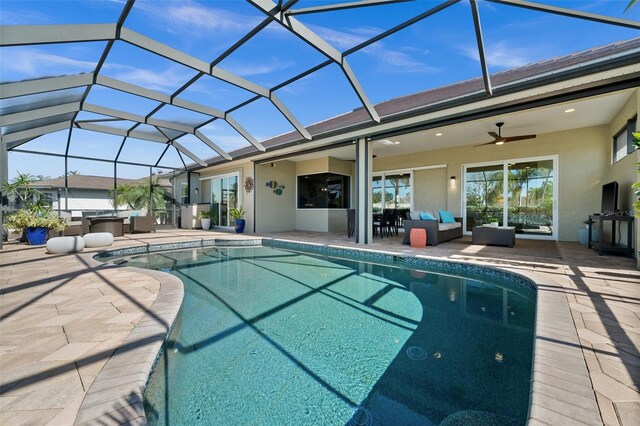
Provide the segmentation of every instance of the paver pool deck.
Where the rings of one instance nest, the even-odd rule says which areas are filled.
[[[182,294],[181,282],[168,274],[98,263],[91,256],[104,249],[87,250],[75,255],[48,255],[43,248],[9,243],[0,253],[0,424],[38,424],[65,425],[97,422],[144,424],[140,394],[148,372],[164,335],[175,317]],[[263,235],[264,237],[388,251],[408,256],[421,255],[504,268],[533,277],[539,283],[532,402],[530,424],[579,424],[636,425],[640,416],[640,275],[634,259],[612,256],[600,256],[577,243],[548,243],[557,256],[547,256],[543,245],[532,251],[518,244],[513,248],[490,248],[457,242],[419,249],[401,246],[397,238],[376,239],[370,246],[357,245],[342,235],[298,232]],[[152,244],[220,238],[252,238],[257,236],[193,230],[160,230],[156,233],[128,235],[116,238],[111,249]]]

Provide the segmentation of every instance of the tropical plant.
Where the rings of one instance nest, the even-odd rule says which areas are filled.
[[[234,221],[239,219],[243,219],[245,214],[246,214],[245,210],[241,207],[239,209],[237,208],[232,208],[230,211],[230,215],[233,219]]]
[[[214,210],[210,210],[208,211],[202,211],[198,212],[198,218],[201,219],[211,219],[214,223],[215,225],[216,217],[216,213]]]
[[[3,226],[5,229],[12,230],[18,233],[22,233],[25,228],[30,227],[35,228],[40,227],[52,229],[56,231],[63,231],[67,224],[64,218],[59,217],[52,211],[50,207],[42,206],[36,204],[28,208],[18,210],[7,215]]]
[[[126,205],[131,209],[135,210],[144,208],[151,209],[152,207],[158,210],[165,210],[165,191],[159,186],[154,184],[151,191],[148,183],[146,184],[121,184],[116,186],[115,191],[112,189],[107,192],[111,203],[115,208],[122,205]],[[150,192],[152,201],[150,204]]]
[[[18,204],[23,205],[28,207],[34,204],[39,204],[41,199],[42,193],[36,189],[31,187],[32,183],[37,181],[38,179],[27,173],[18,173],[17,177],[13,178],[11,182],[4,181],[2,185],[2,189],[4,193],[9,196],[15,196],[18,200]]]

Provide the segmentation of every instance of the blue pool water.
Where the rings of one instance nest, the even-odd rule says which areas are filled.
[[[265,247],[215,248],[138,255],[127,259],[128,265],[168,271],[185,282],[185,300],[166,346],[150,378],[145,394],[145,409],[150,424],[274,425],[279,424],[357,425],[502,424],[525,424],[527,416],[531,376],[535,291],[523,285],[494,278],[413,270],[401,262],[379,264],[307,254]]]

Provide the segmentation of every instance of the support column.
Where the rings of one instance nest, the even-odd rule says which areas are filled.
[[[65,210],[69,210],[68,201],[68,157],[69,156],[65,155],[64,160],[64,180],[65,200]]]
[[[0,184],[8,181],[8,156],[6,146],[6,142],[3,141],[0,134]],[[0,228],[0,232],[4,232],[3,224],[4,226],[4,217],[8,210],[8,201],[5,194],[1,189],[2,185],[0,185]],[[0,238],[0,250],[3,246],[3,238]]]
[[[155,205],[154,207],[153,192],[153,170],[151,166],[149,168],[149,182],[150,186],[149,195],[149,205],[148,214],[152,215],[156,214],[154,212]]]
[[[113,166],[114,166],[113,173],[113,199],[114,217],[117,217],[118,204],[117,203],[117,161],[114,161]]]
[[[372,240],[372,214],[371,205],[372,201],[371,188],[371,183],[372,155],[371,144],[363,138],[356,140],[356,243],[363,244],[370,244]]]

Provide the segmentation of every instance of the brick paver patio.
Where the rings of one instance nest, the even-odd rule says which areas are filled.
[[[118,355],[112,356],[116,349],[130,341],[132,330],[139,324],[135,335],[141,336],[153,326],[160,330],[168,328],[169,304],[155,305],[163,281],[162,274],[97,264],[87,252],[77,255],[47,255],[43,247],[9,244],[0,253],[1,270],[0,285],[0,424],[39,424],[66,425],[97,420],[91,409],[92,398],[106,398],[126,374],[108,374],[122,369]],[[538,275],[549,286],[539,286],[539,299],[546,306],[538,312],[538,337],[534,378],[535,399],[530,423],[635,425],[640,417],[640,274],[633,259],[610,256],[601,257],[577,243],[557,243],[561,258],[525,250],[517,245],[510,251],[456,243],[447,243],[419,250],[401,246],[396,238],[386,238],[366,247],[412,255],[418,254],[486,264]],[[227,237],[235,235],[199,231],[163,230],[152,234],[127,235],[115,239],[114,247]],[[264,236],[335,245],[356,246],[343,235],[291,232]],[[124,418],[141,422],[139,401],[135,401],[129,414],[122,408],[123,417],[100,418],[104,423],[116,423]],[[580,395],[586,388],[599,404],[594,408]],[[135,376],[128,380],[141,388],[147,378]],[[570,308],[569,320],[558,323],[555,318],[564,318],[559,311]],[[571,369],[586,365],[589,374],[575,374]],[[173,300],[179,300],[174,286],[171,292]],[[131,351],[148,351],[148,347],[141,347]],[[95,379],[108,362],[108,369]]]

